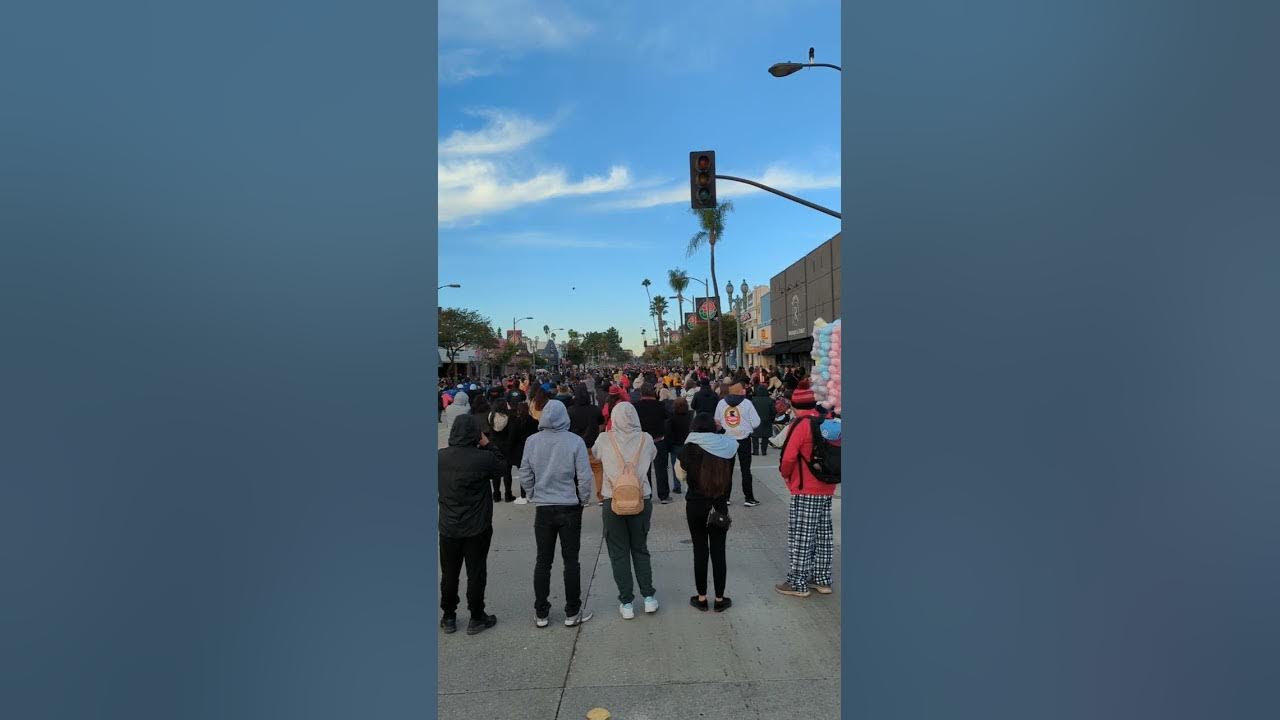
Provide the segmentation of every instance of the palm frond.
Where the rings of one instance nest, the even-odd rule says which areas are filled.
[[[687,257],[691,257],[696,254],[703,244],[709,240],[710,235],[705,229],[692,236],[687,245]]]

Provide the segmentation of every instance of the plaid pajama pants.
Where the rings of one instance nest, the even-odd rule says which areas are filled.
[[[833,545],[832,496],[792,495],[789,509],[788,538],[790,570],[786,582],[797,591],[807,590],[810,580],[816,584],[830,586],[832,582]]]

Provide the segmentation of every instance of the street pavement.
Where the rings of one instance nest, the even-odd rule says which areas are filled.
[[[501,503],[495,507],[493,542],[488,561],[487,611],[499,617],[497,626],[476,636],[466,636],[465,572],[460,586],[459,632],[438,637],[438,717],[445,720],[580,720],[597,706],[609,710],[613,720],[668,720],[688,718],[767,720],[785,717],[839,718],[840,698],[840,493],[833,507],[836,542],[834,595],[796,598],[777,594],[773,588],[787,573],[787,493],[777,469],[778,451],[753,459],[753,475],[759,507],[744,508],[736,469],[727,549],[728,579],[726,594],[735,602],[725,613],[699,612],[687,603],[693,593],[692,553],[682,496],[654,507],[649,542],[660,611],[646,616],[637,591],[635,619],[623,621],[601,527],[601,507],[585,509],[580,556],[585,606],[596,616],[577,629],[563,626],[563,583],[559,547],[552,571],[551,626],[540,629],[534,626],[532,575],[535,554],[532,506]]]

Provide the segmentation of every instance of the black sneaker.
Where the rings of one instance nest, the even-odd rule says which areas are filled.
[[[699,601],[696,595],[690,597],[690,605],[701,611],[705,612],[709,609],[708,600],[703,600]]]
[[[749,507],[755,507],[761,504],[760,502],[754,499],[749,499],[744,502],[744,506]]]
[[[732,600],[728,596],[714,601],[714,612],[723,612],[732,606]]]
[[[669,498],[661,498],[660,500],[660,504],[668,504],[671,502]]]
[[[682,494],[682,487],[678,486],[676,486],[672,491],[676,494]]]
[[[493,493],[493,500],[496,504],[497,503],[501,502],[502,498],[501,494],[499,493]]]
[[[451,634],[457,631],[456,616],[452,615],[447,615],[442,617],[440,622],[440,626],[446,634]]]
[[[486,615],[480,619],[473,618],[469,621],[466,633],[469,635],[475,635],[495,626],[497,622],[496,616],[492,615]]]

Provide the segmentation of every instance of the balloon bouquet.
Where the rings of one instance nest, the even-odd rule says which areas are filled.
[[[830,323],[820,318],[814,321],[812,357],[815,362],[813,377],[811,384],[818,404],[839,414],[842,410],[841,393],[841,321],[838,319]]]

